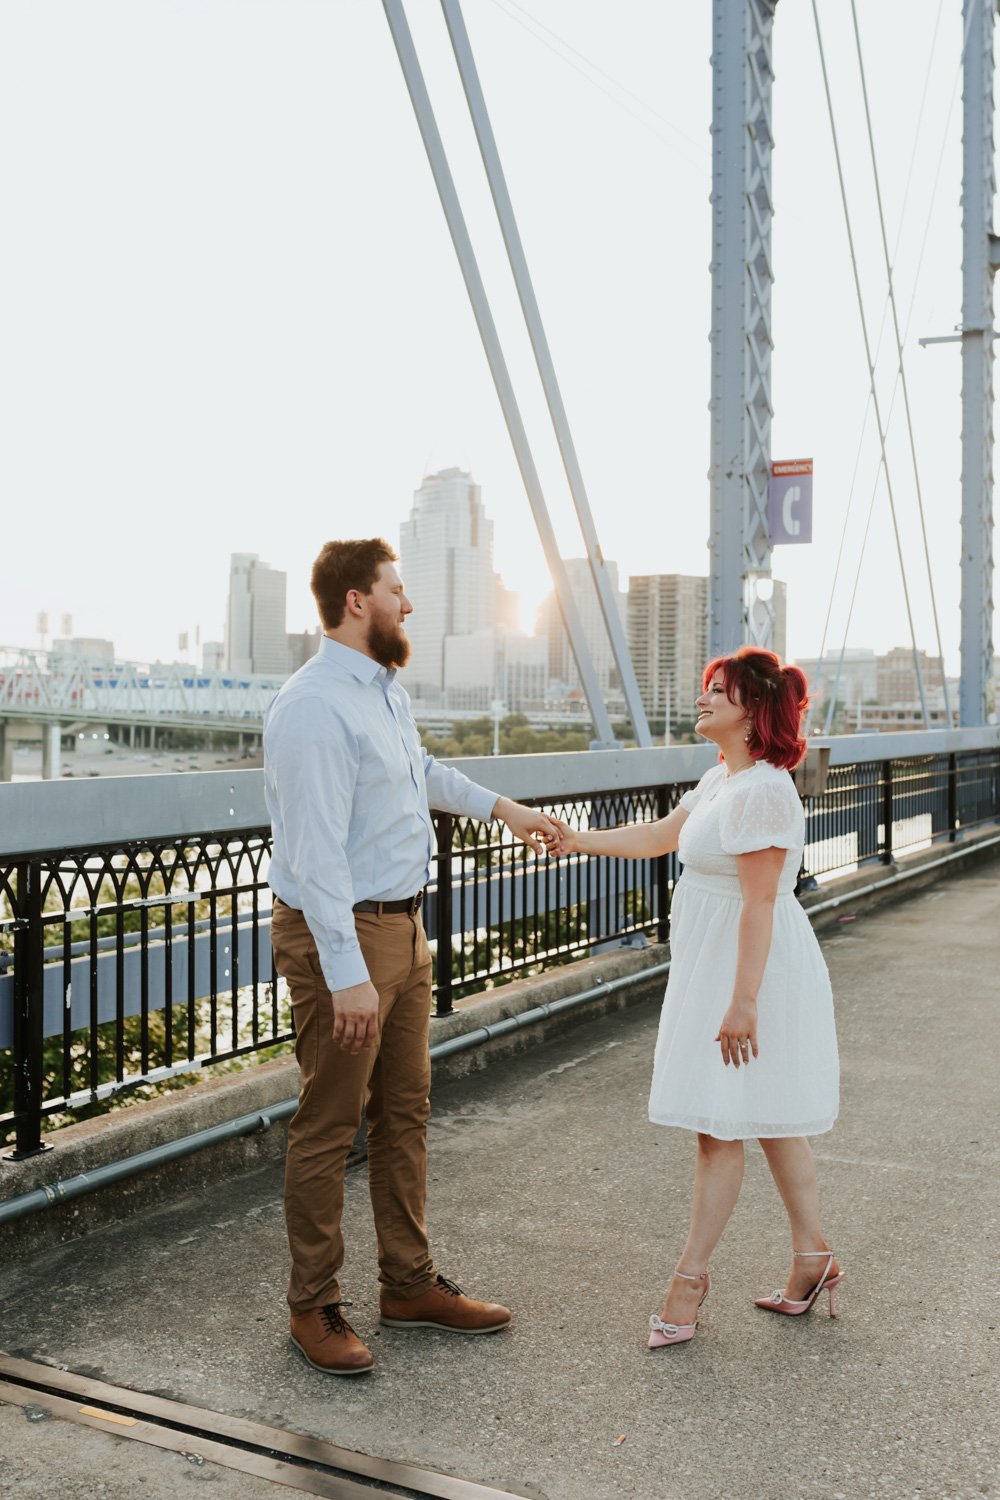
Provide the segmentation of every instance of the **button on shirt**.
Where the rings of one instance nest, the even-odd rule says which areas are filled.
[[[389,901],[413,897],[427,882],[435,838],[429,807],[489,822],[498,797],[452,768],[443,767],[423,749],[406,693],[394,674],[366,655],[324,636],[319,651],[281,689],[264,716],[264,792],[274,835],[268,884],[284,904],[302,911],[316,943],[327,988],[338,991],[369,979],[355,929],[352,906],[362,900]]]

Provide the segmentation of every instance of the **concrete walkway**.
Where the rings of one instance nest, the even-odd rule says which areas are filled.
[[[378,1329],[373,1233],[363,1172],[348,1182],[346,1282],[359,1331],[372,1340],[378,1368],[368,1379],[339,1382],[311,1371],[287,1342],[283,1292],[285,1256],[277,1171],[268,1168],[5,1272],[0,1293],[0,1348],[195,1403],[326,1436],[347,1447],[420,1463],[551,1500],[769,1500],[1000,1496],[998,1247],[1000,1243],[997,1020],[1000,1015],[1000,880],[995,866],[968,873],[879,913],[843,923],[823,941],[837,1000],[844,1075],[841,1124],[818,1143],[828,1231],[848,1272],[839,1319],[785,1320],[756,1312],[750,1299],[782,1281],[788,1256],[782,1212],[758,1147],[751,1148],[743,1197],[713,1264],[717,1282],[692,1345],[651,1355],[644,1348],[644,1322],[657,1305],[686,1226],[692,1143],[684,1133],[649,1127],[644,1113],[657,1011],[649,1006],[606,1018],[439,1092],[432,1132],[431,1226],[439,1266],[471,1291],[510,1302],[517,1316],[511,1331],[485,1340]],[[281,1493],[242,1476],[0,1406],[2,1466],[16,1500],[186,1496],[207,1479],[217,1500]]]

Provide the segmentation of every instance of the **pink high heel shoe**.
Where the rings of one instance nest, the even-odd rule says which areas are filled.
[[[653,1349],[686,1342],[693,1338],[697,1327],[697,1318],[693,1324],[679,1325],[665,1322],[654,1314],[649,1318],[649,1329],[648,1348]],[[699,1309],[707,1296],[711,1286],[710,1269],[705,1272],[694,1276],[675,1271],[675,1275],[682,1279],[693,1282],[706,1281],[706,1286],[698,1305]]]
[[[793,1252],[794,1256],[803,1258],[827,1256],[827,1264],[819,1280],[805,1300],[797,1301],[786,1298],[782,1289],[775,1290],[769,1297],[755,1299],[755,1305],[762,1309],[791,1316],[799,1316],[809,1311],[822,1291],[827,1291],[829,1298],[829,1317],[836,1317],[835,1289],[846,1279],[843,1272],[831,1278],[829,1274],[834,1261],[834,1255],[826,1250],[814,1252]]]

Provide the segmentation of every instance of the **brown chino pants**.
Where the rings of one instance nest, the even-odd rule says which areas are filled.
[[[355,913],[356,929],[370,977],[379,995],[379,1030],[375,1045],[353,1056],[332,1041],[333,1004],[321,972],[317,948],[302,913],[275,899],[271,932],[276,968],[288,983],[292,1002],[301,1085],[298,1108],[289,1126],[285,1182],[285,1216],[292,1263],[287,1302],[297,1315],[339,1299],[344,1247],[341,1225],[346,1160],[365,1111],[367,1118],[368,1176],[375,1223],[381,1284],[396,1297],[417,1296],[435,1281],[425,1225],[426,1175],[426,1129],[430,1108],[429,1022],[431,999],[431,958],[420,915]]]

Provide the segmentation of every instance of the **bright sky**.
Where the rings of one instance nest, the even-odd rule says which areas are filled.
[[[34,644],[36,611],[72,612],[75,634],[111,637],[124,655],[173,657],[179,630],[221,638],[230,551],[253,551],[289,573],[289,629],[313,624],[308,567],[325,538],[380,531],[394,541],[423,473],[455,464],[471,469],[496,525],[496,564],[531,616],[548,584],[525,497],[379,0],[6,0],[0,12],[0,125],[5,232],[0,240],[0,477],[5,561],[0,643]],[[708,570],[711,7],[643,0],[466,0],[465,13],[605,554],[628,573]],[[842,579],[834,595],[829,646],[841,644],[878,462],[872,424],[862,441],[867,379],[809,3],[783,0],[775,21],[774,456],[815,458],[814,545],[776,550],[775,573],[789,582],[789,654],[818,651],[856,467]],[[903,28],[897,6],[859,6],[889,234],[896,261],[922,484],[947,665],[959,668],[960,356],[957,344],[918,349],[916,337],[949,333],[960,320],[961,0],[909,0]],[[565,556],[583,552],[436,0],[408,0],[407,8]],[[820,0],[869,314],[877,332],[886,299],[849,7]],[[848,641],[881,649],[909,640],[884,485],[879,488]],[[897,400],[889,448],[919,645],[936,649],[901,400]],[[896,361],[887,323],[878,370],[887,407]]]

